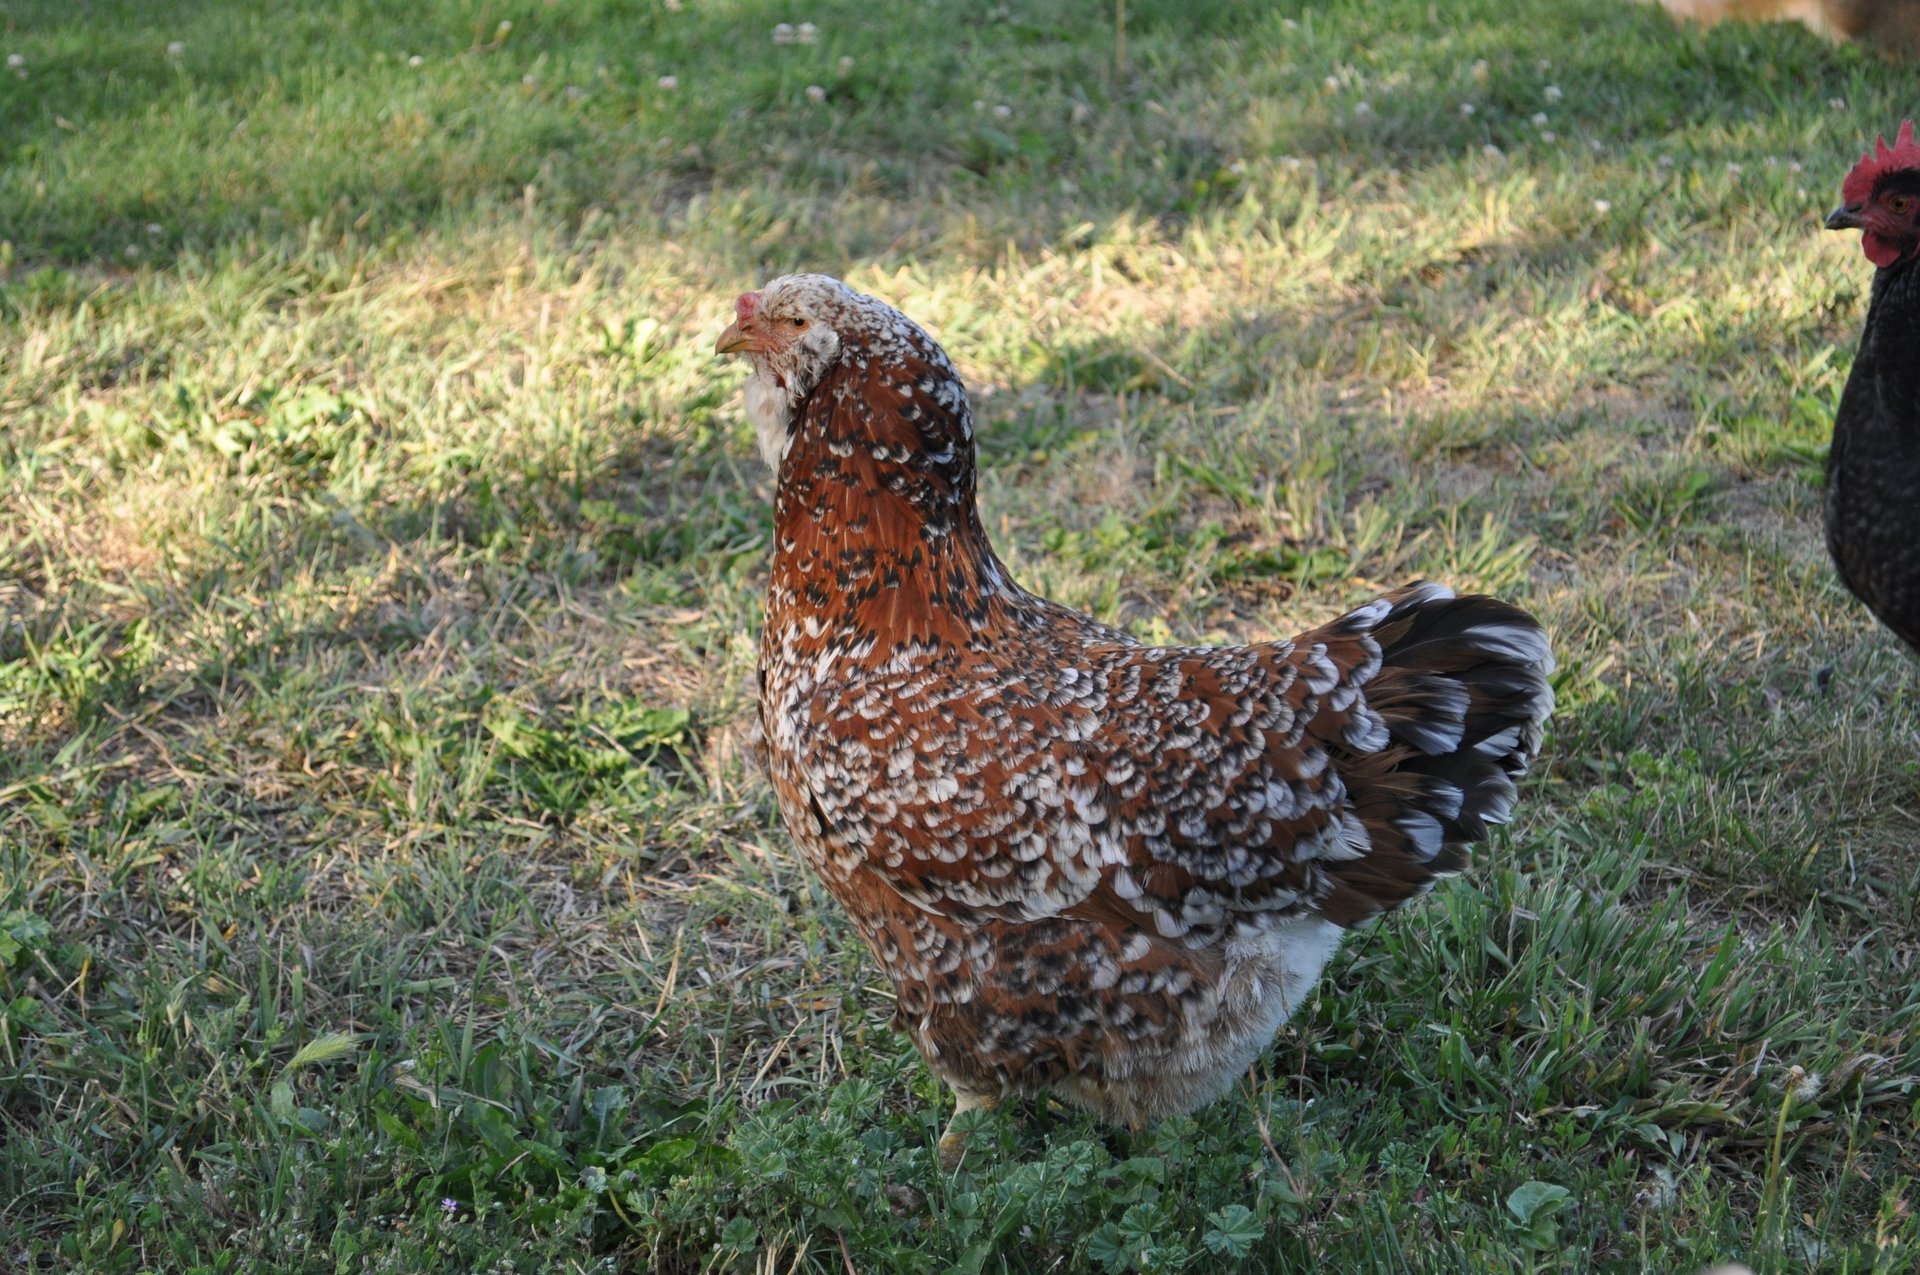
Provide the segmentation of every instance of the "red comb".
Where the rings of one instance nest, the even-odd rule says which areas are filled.
[[[1903,120],[1894,144],[1890,149],[1882,136],[1876,137],[1874,152],[1863,156],[1844,181],[1842,191],[1843,201],[1848,204],[1862,203],[1871,196],[1875,184],[1885,173],[1910,168],[1920,168],[1920,145],[1915,142],[1913,120]]]
[[[743,322],[751,319],[761,299],[761,293],[751,291],[740,294],[736,301],[736,313],[739,320]]]

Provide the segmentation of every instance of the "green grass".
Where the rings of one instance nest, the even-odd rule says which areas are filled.
[[[1787,27],[1696,31],[1615,0],[1128,3],[1123,65],[1109,8],[1064,3],[657,3],[57,4],[28,0],[1,15],[0,254],[0,1271],[1622,1271],[1914,1269],[1920,1137],[1920,675],[1838,585],[1819,545],[1819,464],[1864,307],[1868,263],[1817,223],[1866,140],[1914,110],[1911,72]],[[1044,1106],[986,1118],[987,1155],[943,1176],[932,1151],[947,1099],[888,1020],[888,984],[794,855],[746,742],[771,486],[738,408],[739,371],[708,353],[735,292],[795,266],[839,273],[921,318],[957,357],[980,409],[986,520],[1026,582],[1154,638],[1274,638],[1417,574],[1515,596],[1553,629],[1562,709],[1516,823],[1449,889],[1357,938],[1261,1065],[1226,1101],[1132,1137]],[[817,43],[774,44],[780,22],[816,22]]]

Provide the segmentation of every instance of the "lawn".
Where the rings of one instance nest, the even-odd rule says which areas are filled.
[[[23,1],[0,10],[0,1185],[0,1272],[1677,1271],[1899,1271],[1920,1266],[1920,668],[1838,585],[1819,539],[1819,472],[1872,276],[1856,240],[1818,227],[1862,146],[1916,110],[1914,72],[1790,27],[1691,29],[1625,0],[1032,3],[442,0],[307,5]],[[933,1154],[950,1100],[889,1021],[890,987],[782,833],[749,731],[772,490],[739,405],[742,368],[710,353],[736,292],[795,267],[837,273],[919,318],[952,352],[976,399],[986,523],[1024,582],[1155,640],[1280,638],[1417,575],[1523,601],[1553,632],[1560,710],[1515,819],[1459,881],[1352,940],[1309,1005],[1227,1100],[1132,1136],[1045,1103],[993,1114],[956,1175]]]

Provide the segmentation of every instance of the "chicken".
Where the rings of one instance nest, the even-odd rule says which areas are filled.
[[[822,275],[790,275],[742,296],[716,350],[750,358],[745,405],[777,484],[774,552],[759,662],[759,704],[779,810],[794,841],[861,934],[898,992],[894,1019],[967,1111],[1040,1089],[1128,1126],[1197,1107],[1227,1091],[1306,998],[1349,928],[1405,902],[1463,867],[1466,847],[1507,818],[1551,707],[1551,656],[1541,625],[1513,605],[1423,582],[1400,589],[1288,642],[1216,647],[1156,647],[1019,587],[991,548],[976,505],[975,448],[968,398],[950,360],[919,326],[889,306]],[[950,1167],[965,1150],[958,1128],[949,1127],[940,1155]]]
[[[1884,54],[1920,55],[1920,0],[1660,0],[1673,16],[1711,23],[1729,19],[1753,21],[1797,20],[1819,33],[1835,39],[1857,41]]]
[[[1854,363],[1837,409],[1827,471],[1825,514],[1827,545],[1843,583],[1882,623],[1909,646],[1920,652],[1920,264],[1920,151],[1910,119],[1902,123],[1892,148],[1881,138],[1850,172],[1842,187],[1843,204],[1826,218],[1827,229],[1861,229],[1863,251],[1876,268],[1868,311]]]

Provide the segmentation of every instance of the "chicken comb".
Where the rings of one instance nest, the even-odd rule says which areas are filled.
[[[1848,204],[1863,202],[1870,197],[1877,181],[1886,173],[1911,168],[1920,168],[1920,144],[1915,141],[1913,120],[1902,121],[1893,147],[1888,146],[1883,135],[1876,137],[1874,152],[1863,155],[1844,181],[1842,189],[1843,200]]]

